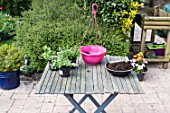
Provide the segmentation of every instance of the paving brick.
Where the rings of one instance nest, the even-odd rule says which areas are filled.
[[[123,113],[135,113],[135,111],[134,107],[122,107],[122,109]]]
[[[115,107],[111,105],[108,105],[105,109],[106,112],[109,113],[123,113],[122,109],[120,108],[122,107]]]
[[[95,111],[97,108],[94,104],[95,103],[91,102],[91,100],[87,100],[84,105],[84,108],[87,113],[91,113]]]
[[[55,105],[72,105],[67,99],[67,98],[62,95],[58,95],[56,100]]]
[[[52,113],[68,113],[68,110],[69,112],[72,108],[72,106],[68,105],[57,105],[59,106],[55,106]]]
[[[153,108],[154,112],[160,112],[161,113],[165,111],[165,109],[163,105],[161,104],[151,104],[152,108]]]
[[[55,103],[43,103],[42,107],[41,108],[41,112],[46,112],[44,113],[48,112],[46,113],[52,113],[53,110],[55,105],[53,104]]]
[[[3,105],[1,106],[0,107],[0,112],[5,112],[9,111],[9,110],[12,105]]]
[[[23,106],[12,106],[8,112],[9,113],[21,113],[21,112],[23,108]]]
[[[5,98],[0,97],[0,106],[7,106],[5,105],[9,106],[13,105],[14,101],[15,100],[12,100]]]
[[[134,106],[132,104],[131,98],[130,100],[130,95],[126,94],[120,94],[116,97],[119,97],[117,98],[113,101],[113,105],[116,106],[122,107],[121,106],[125,107],[129,107],[132,106],[130,107]]]
[[[23,113],[40,113],[40,108],[24,108],[26,109],[22,108],[24,109],[20,112]]]
[[[130,96],[132,103],[144,103],[144,101],[141,95],[130,95]]]
[[[159,98],[153,98],[149,97],[151,98],[144,98],[146,97],[143,98],[145,103],[151,103],[160,104],[161,102]]]
[[[14,93],[14,95],[10,98],[13,99],[20,99],[18,100],[22,99],[21,100],[27,99],[29,95],[27,94],[22,94]]]
[[[136,113],[154,113],[154,111],[151,105],[146,103],[142,103],[144,104],[134,104],[134,108]]]
[[[158,95],[158,96],[162,103],[166,103],[166,104],[170,102],[170,96],[167,94],[161,93],[159,94]]]
[[[31,93],[33,85],[35,85],[30,81],[21,81],[21,83],[20,87],[18,87],[15,91],[15,93],[26,94]]]
[[[57,98],[58,97],[45,97],[44,102],[47,103],[55,103]]]
[[[9,98],[9,99],[13,96],[14,92],[14,90],[8,90],[10,91],[6,90],[2,92],[1,97],[5,98]]]
[[[26,100],[15,100],[13,105],[16,106],[24,106],[24,104],[28,101]]]
[[[144,88],[144,90],[145,94],[140,96],[144,97],[153,97],[151,98],[156,97],[158,97],[154,89],[155,88],[148,87]]]

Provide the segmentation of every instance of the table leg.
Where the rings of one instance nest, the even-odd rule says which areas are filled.
[[[102,112],[107,105],[119,94],[117,93],[113,94],[111,94],[102,104],[99,108],[98,106],[98,109],[93,113],[98,113]]]
[[[75,98],[71,98],[73,97],[68,94],[64,94],[64,95],[72,104],[80,113],[86,113],[83,109],[74,99]]]
[[[84,96],[83,97],[79,102],[78,104],[81,105],[85,100],[88,96],[86,95]],[[75,107],[69,112],[72,113],[77,109]]]
[[[96,101],[92,95],[88,95],[88,96],[93,103],[98,107],[100,107],[100,104]],[[104,111],[103,109],[102,113],[106,113],[105,109]]]

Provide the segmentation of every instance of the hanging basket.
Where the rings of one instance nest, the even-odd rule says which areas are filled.
[[[86,64],[93,65],[99,64],[102,60],[103,59],[106,52],[106,48],[102,47],[103,46],[94,45],[91,45],[87,46],[81,46],[80,48],[80,52],[82,56],[82,58]]]
[[[88,45],[86,46],[81,46],[80,48],[80,52],[83,60],[86,64],[91,65],[91,66],[96,65],[100,63],[104,57],[104,56],[106,53],[106,48],[102,47],[104,46],[96,45]],[[85,33],[81,43],[83,42],[84,38],[85,38],[88,31],[91,26],[92,22],[92,21],[94,18],[94,22],[96,33],[96,44],[98,40],[97,39],[99,36],[100,38],[100,31],[99,31],[96,19],[96,12],[95,8],[99,7],[98,6],[98,5],[94,3],[92,6],[92,12],[93,18],[92,17],[91,19],[88,27]],[[102,44],[102,40],[100,40],[101,45]]]

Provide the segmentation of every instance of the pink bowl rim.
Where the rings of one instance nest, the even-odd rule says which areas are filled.
[[[100,55],[105,54],[107,50],[106,49],[105,47],[97,45],[90,45],[86,46],[80,46],[80,52],[82,55],[91,56],[96,56]],[[81,48],[84,47],[90,47],[91,46],[95,46],[102,47],[104,51],[102,53],[93,55],[87,54],[83,52],[81,52]]]

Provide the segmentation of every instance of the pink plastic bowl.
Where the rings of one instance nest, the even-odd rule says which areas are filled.
[[[93,65],[99,64],[102,60],[103,59],[106,52],[106,48],[105,48],[101,46],[94,45],[91,45],[87,46],[81,46],[80,48],[80,52],[82,56],[82,58],[86,64]]]

